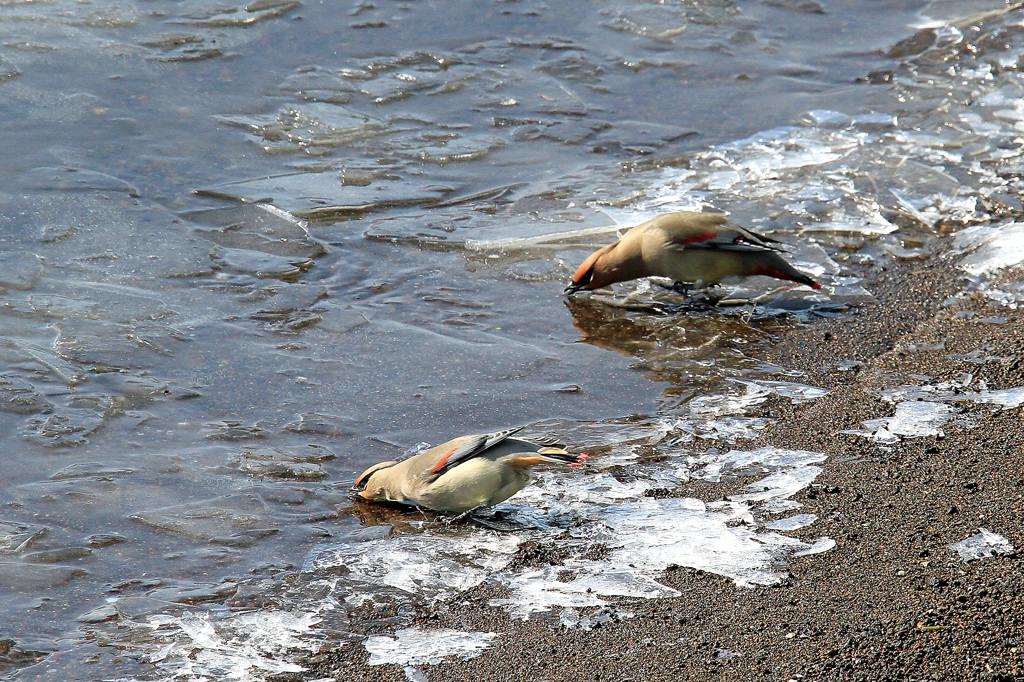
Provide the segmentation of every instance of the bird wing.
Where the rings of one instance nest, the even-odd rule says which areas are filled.
[[[738,226],[731,226],[733,231],[735,232],[734,241],[745,243],[762,247],[766,249],[779,251],[783,250],[781,246],[782,242],[776,239],[750,229]]]
[[[667,237],[667,247],[674,250],[696,249],[743,251],[783,251],[778,240],[746,228],[728,223],[724,217],[710,214],[701,214],[698,219],[691,219],[666,224],[661,226]]]
[[[437,462],[428,474],[434,478],[439,477],[456,466],[482,454],[524,428],[523,426],[491,433],[470,436],[447,452],[443,453]]]

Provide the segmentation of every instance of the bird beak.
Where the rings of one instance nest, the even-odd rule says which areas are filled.
[[[564,294],[571,296],[581,290],[585,288],[583,285],[570,282],[563,291]]]

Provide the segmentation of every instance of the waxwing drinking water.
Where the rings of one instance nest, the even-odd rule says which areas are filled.
[[[578,466],[589,457],[584,454],[575,455],[546,443],[535,443],[509,437],[520,431],[520,427],[494,433],[461,436],[399,462],[389,461],[374,465],[358,476],[353,486],[358,496],[366,500],[402,503],[443,512],[462,513],[498,504],[521,490],[530,480],[532,466],[548,463]]]
[[[700,287],[718,284],[724,280],[760,275],[796,282],[818,289],[822,286],[809,276],[797,270],[781,257],[777,240],[729,223],[724,216],[692,212],[678,212],[663,215],[633,227],[618,241],[595,252],[584,261],[564,291],[570,295],[580,290],[592,290],[619,282],[650,276],[669,277],[678,284]]]

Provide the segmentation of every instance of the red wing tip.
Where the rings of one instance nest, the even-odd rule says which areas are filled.
[[[712,230],[693,235],[685,239],[680,242],[683,246],[701,243],[707,241],[711,240],[718,236],[718,232]]]
[[[431,470],[431,474],[436,474],[440,472],[447,465],[450,458],[454,453],[457,449],[458,445],[450,449],[442,456]]]

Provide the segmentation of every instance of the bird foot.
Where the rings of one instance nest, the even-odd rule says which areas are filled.
[[[675,292],[680,294],[687,298],[691,297],[691,285],[688,283],[678,281],[673,283],[671,289]]]
[[[716,307],[727,296],[718,283],[696,287],[691,283],[677,281],[671,285],[659,284],[664,288],[684,296],[685,300],[677,308],[685,310],[702,310]]]
[[[477,515],[470,515],[467,520],[471,523],[492,530],[503,532],[510,532],[523,530],[522,524],[514,524],[504,523],[492,517],[484,517]],[[457,518],[461,518],[467,514],[471,514],[472,512],[467,512]]]
[[[667,284],[660,282],[655,282],[661,287],[668,290],[682,295],[685,297],[689,298],[692,285],[686,282],[676,281],[671,284]]]

